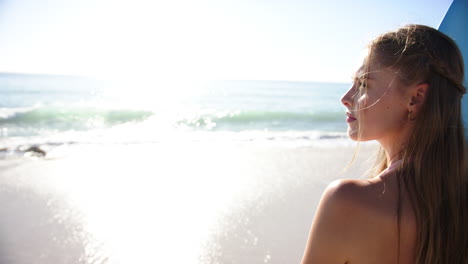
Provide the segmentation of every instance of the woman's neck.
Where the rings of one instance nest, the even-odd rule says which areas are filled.
[[[404,142],[396,144],[384,144],[388,142],[385,142],[379,141],[379,142],[385,153],[387,161],[387,167],[393,166],[392,165],[392,164],[402,159],[402,155],[404,151],[406,145]]]
[[[395,165],[393,164],[399,163],[401,162],[402,158],[400,154],[402,152],[399,152],[393,156],[387,156],[387,167],[390,167]]]
[[[390,163],[389,164],[386,170],[387,172],[393,170],[401,164],[402,160],[403,159],[397,159],[399,160],[395,160]]]
[[[382,138],[378,139],[377,140],[385,152],[387,160],[387,166],[392,166],[393,163],[401,159],[403,155],[402,155],[405,151],[405,149],[410,138],[410,136],[414,128],[414,124],[412,123],[408,125],[401,128],[398,132],[394,133]]]

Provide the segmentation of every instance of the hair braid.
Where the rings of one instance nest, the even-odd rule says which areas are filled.
[[[461,96],[466,93],[466,89],[460,81],[457,81],[451,73],[444,64],[439,61],[437,61],[433,59],[429,66],[432,71],[437,74],[446,79],[457,89]]]

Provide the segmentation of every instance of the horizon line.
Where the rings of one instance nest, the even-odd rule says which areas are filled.
[[[111,80],[119,80],[119,78],[114,78],[104,75],[90,75],[78,74],[56,73],[49,73],[27,72],[4,71],[0,71],[0,75],[19,75],[28,76],[57,77],[80,78],[102,79]],[[230,79],[226,78],[227,79],[212,78],[214,79],[194,79],[196,80],[188,79],[184,79],[190,81],[209,81],[207,82],[214,81],[248,81],[271,82],[281,82],[304,83],[321,83],[328,84],[326,83],[341,84],[349,83],[350,82],[342,81],[336,81],[314,80],[299,80],[277,79],[233,79],[235,78]],[[169,79],[161,79],[161,81],[168,81],[181,80],[176,78]]]

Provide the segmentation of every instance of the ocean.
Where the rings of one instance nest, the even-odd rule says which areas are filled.
[[[257,263],[279,264],[300,262],[316,207],[322,192],[331,181],[340,178],[355,178],[361,175],[358,168],[343,171],[355,155],[355,145],[346,135],[345,109],[340,102],[341,95],[348,89],[348,84],[272,81],[155,81],[148,78],[122,78],[118,81],[78,77],[13,74],[0,74],[0,263],[20,264],[27,263],[113,264],[144,263],[204,264]],[[371,149],[360,143],[361,152],[368,153]]]
[[[340,83],[293,82],[279,81],[205,81],[183,82],[177,81],[155,82],[146,82],[135,80],[116,81],[102,80],[82,77],[14,74],[2,73],[0,77],[0,148],[5,156],[19,154],[14,150],[32,146],[40,146],[44,149],[53,149],[59,146],[75,144],[140,144],[170,141],[183,141],[218,140],[280,143],[288,144],[337,143],[346,138],[345,110],[339,100],[349,85]]]

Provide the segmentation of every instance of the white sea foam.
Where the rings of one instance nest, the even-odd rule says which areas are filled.
[[[10,108],[0,107],[0,120],[3,119],[7,119],[15,116],[18,114],[25,113],[34,109],[36,108],[34,107],[14,107]]]

